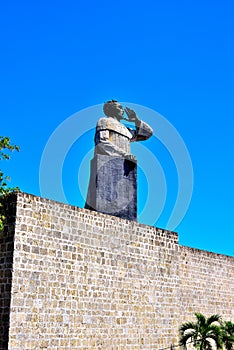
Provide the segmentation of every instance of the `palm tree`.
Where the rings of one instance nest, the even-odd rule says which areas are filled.
[[[222,341],[221,320],[221,316],[217,315],[213,315],[207,318],[203,314],[199,313],[195,313],[197,321],[195,322],[187,322],[181,325],[179,329],[180,339],[178,344],[182,346],[187,350],[187,343],[193,343],[193,346],[198,350],[210,350],[214,349],[214,344],[216,345],[216,349],[222,349]]]
[[[221,327],[222,331],[222,338],[224,345],[226,349],[227,350],[233,350],[234,348],[234,325],[231,321],[227,321],[223,323]]]

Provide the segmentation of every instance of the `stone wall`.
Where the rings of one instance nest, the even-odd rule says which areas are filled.
[[[234,261],[233,257],[222,255],[200,250],[182,246],[180,246],[180,265],[179,269],[180,273],[180,295],[181,321],[191,318],[191,314],[196,310],[206,315],[214,314],[218,314],[222,315],[223,319],[228,320],[234,319]]]
[[[14,238],[15,225],[16,203],[16,195],[13,194],[7,198],[3,202],[3,207],[1,207],[1,212],[6,218],[4,230],[0,234],[0,349],[7,349],[8,341],[9,320],[10,312],[11,291],[12,279],[12,272],[13,258],[14,244],[13,246]]]
[[[5,323],[9,330],[9,350],[33,349],[145,349],[159,349],[177,343],[177,333],[180,322],[191,319],[195,311],[204,311],[207,315],[216,312],[223,314],[224,307],[226,319],[231,319],[233,306],[233,291],[230,287],[233,283],[234,258],[195,250],[179,246],[176,233],[152,227],[91,211],[63,204],[23,193],[19,193],[17,199],[17,207],[15,231],[10,313],[10,324]],[[210,303],[211,287],[204,289],[206,281],[209,285],[211,278],[217,290],[215,302]],[[192,298],[194,290],[199,291],[201,297]],[[0,349],[7,349],[2,341]]]

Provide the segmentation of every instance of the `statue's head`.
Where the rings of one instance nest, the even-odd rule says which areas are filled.
[[[104,104],[103,109],[104,112],[107,117],[112,117],[118,119],[118,120],[123,119],[124,111],[123,107],[115,100],[111,100],[109,101],[108,101]]]

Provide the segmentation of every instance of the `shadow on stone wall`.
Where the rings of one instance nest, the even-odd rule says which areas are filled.
[[[15,224],[16,210],[16,204],[17,198],[16,194],[11,194],[1,200],[2,205],[1,209],[2,213],[6,218],[4,223],[4,227],[2,231],[0,231],[0,350],[7,350],[8,348],[9,327],[10,305],[11,296],[12,276],[13,254]]]

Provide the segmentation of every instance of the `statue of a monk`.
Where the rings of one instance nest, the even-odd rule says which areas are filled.
[[[141,141],[148,139],[153,133],[152,128],[147,124],[139,119],[135,112],[126,106],[125,110],[116,100],[112,100],[105,103],[103,109],[106,116],[99,119],[96,126],[95,141],[95,152],[94,157],[91,162],[91,170],[89,186],[86,201],[85,208],[135,221],[137,220],[137,168],[135,156],[130,153],[130,142]],[[129,128],[119,121],[124,120],[135,123],[135,128]],[[126,112],[127,118],[123,117]]]
[[[136,160],[135,156],[130,153],[130,142],[141,141],[148,139],[152,135],[153,131],[151,127],[147,124],[139,119],[135,112],[131,109],[127,107],[125,109],[115,100],[111,100],[104,104],[103,110],[107,118],[103,117],[99,119],[96,126],[95,143],[95,155],[98,154],[113,156],[117,157],[121,156],[127,159],[134,161]],[[135,129],[128,128],[120,122],[121,119],[136,123],[135,124]],[[128,117],[127,120],[124,116],[125,111]]]

